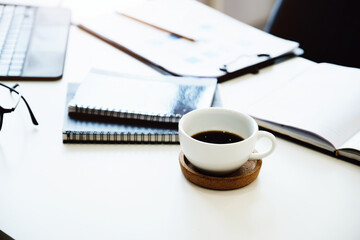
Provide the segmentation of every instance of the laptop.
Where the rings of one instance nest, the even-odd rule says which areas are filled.
[[[0,4],[0,81],[7,80],[53,80],[60,79],[63,74],[65,58],[71,19],[71,14],[70,10],[62,8],[41,7],[7,4]]]

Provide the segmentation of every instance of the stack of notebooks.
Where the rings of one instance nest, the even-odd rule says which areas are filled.
[[[202,79],[166,76],[148,77],[129,75],[99,70],[91,70],[82,83],[69,83],[68,87],[64,125],[62,134],[64,143],[178,143],[178,122],[184,114],[195,109],[210,107],[213,103],[217,80],[213,78]]]

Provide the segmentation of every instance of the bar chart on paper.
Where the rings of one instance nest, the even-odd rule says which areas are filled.
[[[282,39],[271,35],[238,21],[196,1],[183,1],[179,3],[172,1],[154,0],[156,1],[147,1],[135,8],[120,8],[112,14],[83,20],[79,26],[83,29],[122,48],[140,58],[145,59],[148,63],[159,67],[166,72],[174,75],[183,76],[219,77],[231,72],[292,52],[298,48],[298,43]],[[226,65],[226,71],[222,68]]]

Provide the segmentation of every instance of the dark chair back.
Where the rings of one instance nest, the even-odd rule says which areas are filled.
[[[318,62],[327,62],[347,66],[360,68],[360,31],[359,2],[355,0],[278,0],[275,4],[265,30],[274,35],[287,39],[299,42],[301,47],[304,51],[303,57]]]

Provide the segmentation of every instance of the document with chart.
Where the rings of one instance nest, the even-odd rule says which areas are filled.
[[[102,39],[144,62],[166,73],[178,76],[213,77],[220,78],[248,67],[248,72],[253,72],[252,66],[256,66],[261,63],[267,62],[285,55],[292,54],[298,49],[299,43],[279,38],[257,29],[232,18],[199,2],[190,0],[176,1],[152,0],[154,1],[142,1],[131,8],[121,6],[113,12],[105,16],[95,16],[89,19],[84,19],[80,21],[79,27],[88,32]]]

